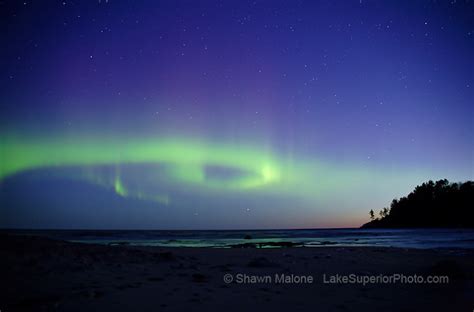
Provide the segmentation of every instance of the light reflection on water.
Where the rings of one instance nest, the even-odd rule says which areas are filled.
[[[315,229],[311,230],[269,230],[195,231],[127,230],[30,230],[19,230],[14,232],[18,234],[31,234],[78,242],[115,245],[154,246],[173,247],[214,247],[218,248],[243,247],[278,248],[290,244],[295,247],[358,246],[380,246],[410,248],[474,248],[474,229],[468,229],[343,229]]]

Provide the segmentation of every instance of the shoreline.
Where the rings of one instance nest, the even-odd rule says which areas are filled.
[[[54,230],[5,230],[0,230],[0,235],[10,235],[35,236],[80,243],[108,245],[137,246],[153,246],[166,248],[177,247],[234,248],[275,248],[298,247],[323,247],[327,246],[344,247],[386,247],[432,249],[474,249],[474,229],[408,229],[398,230],[388,229],[384,230],[336,229],[289,230],[229,231],[176,231],[154,230]]]
[[[112,246],[84,243],[75,243],[32,236],[0,235],[0,272],[8,288],[0,294],[0,310],[5,311],[82,311],[86,310],[147,311],[181,311],[185,310],[202,311],[221,309],[228,311],[239,311],[243,309],[312,310],[317,307],[325,311],[365,310],[370,311],[430,310],[435,311],[472,309],[472,293],[474,289],[474,250],[464,249],[416,249],[385,247],[342,247],[330,246],[311,248],[234,248],[123,246]],[[397,281],[383,284],[383,277],[388,278],[396,274],[407,277],[449,276],[449,283],[410,283]],[[352,276],[359,277],[380,278],[375,283],[344,283],[341,278]],[[275,282],[275,276],[280,276],[285,282],[289,276],[288,282],[282,283]],[[312,282],[303,283],[295,281],[304,277]],[[249,277],[244,281],[239,280],[239,274]]]

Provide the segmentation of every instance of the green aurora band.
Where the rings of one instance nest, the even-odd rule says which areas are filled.
[[[216,144],[196,140],[177,138],[151,138],[145,139],[127,138],[65,137],[26,138],[10,137],[0,139],[0,182],[8,177],[28,170],[79,167],[82,171],[78,178],[114,190],[118,195],[169,204],[170,200],[169,195],[158,190],[148,191],[128,188],[121,177],[121,167],[129,165],[166,165],[166,170],[159,175],[177,185],[208,192],[265,192],[272,194],[296,196],[302,199],[314,199],[330,192],[352,189],[365,186],[383,176],[388,177],[379,171],[370,172],[365,168],[346,168],[333,166],[317,160],[294,160],[293,157],[283,160],[270,151],[237,144],[232,145]],[[228,179],[211,179],[206,174],[206,169],[209,165],[233,170],[240,173]],[[112,178],[100,175],[93,168],[98,166],[112,166],[116,169]]]
[[[180,183],[186,183],[204,188],[224,191],[258,189],[277,183],[282,180],[282,167],[275,158],[269,154],[254,149],[236,148],[199,143],[195,141],[179,139],[168,139],[116,140],[111,139],[69,138],[23,139],[2,139],[0,145],[0,181],[12,175],[28,170],[43,168],[57,168],[75,166],[86,167],[90,166],[132,164],[164,164],[168,165],[167,178]],[[246,173],[234,178],[225,180],[217,180],[207,179],[205,173],[205,166],[216,166],[234,169]],[[168,197],[161,195],[149,195],[129,192],[117,173],[112,186],[116,193],[124,197],[129,195],[140,198],[168,202]],[[103,186],[110,186],[111,181],[105,181],[92,174],[85,178]]]

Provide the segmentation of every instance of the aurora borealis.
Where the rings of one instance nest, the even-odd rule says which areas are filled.
[[[0,124],[0,227],[208,229],[333,227],[357,226],[366,221],[370,208],[377,211],[425,180],[447,178],[453,182],[474,179],[473,139],[474,32],[473,3],[461,1],[422,2],[394,1],[199,1],[108,1],[21,2],[9,1],[1,3],[2,25]]]

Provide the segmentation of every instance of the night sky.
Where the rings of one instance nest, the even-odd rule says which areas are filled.
[[[445,178],[454,182],[474,179],[474,1],[154,1],[86,0],[82,1],[1,1],[0,96],[0,226],[31,228],[101,228],[210,229],[352,227],[367,222],[369,209],[379,210],[424,181]]]

